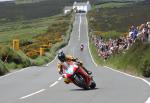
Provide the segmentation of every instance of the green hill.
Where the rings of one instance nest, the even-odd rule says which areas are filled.
[[[32,19],[44,17],[55,15],[61,13],[62,13],[64,6],[68,6],[73,4],[74,1],[77,1],[84,2],[88,0],[34,0],[35,1],[32,3],[26,3],[29,2],[34,1],[32,0],[18,0],[15,2],[20,2],[19,5],[16,5],[14,2],[0,3],[0,22],[4,22],[20,20],[25,19]],[[91,4],[96,4],[106,1],[104,2],[111,1],[123,1],[121,0],[89,0]],[[130,1],[142,1],[140,0],[127,0]],[[37,1],[41,1],[42,2],[37,2]]]
[[[100,9],[101,5],[94,9],[90,12],[89,11],[88,17],[90,29],[93,31],[98,31],[103,34],[105,34],[106,35],[102,37],[105,38],[117,38],[126,33],[127,35],[129,27],[132,25],[138,26],[150,20],[150,12],[149,14],[150,6],[150,2],[147,0],[147,1],[136,3],[135,3],[128,5],[123,5],[120,7],[115,7],[113,4],[113,7],[107,7],[101,8]],[[130,48],[129,50],[125,51],[125,53],[115,54],[117,55],[112,55],[108,60],[104,61],[103,60],[103,59],[98,56],[95,46],[91,43],[91,49],[95,58],[97,62],[98,63],[102,65],[108,65],[118,69],[122,71],[127,72],[132,74],[141,76],[142,75],[146,77],[150,77],[150,44],[147,42],[143,43],[143,42],[137,40]]]

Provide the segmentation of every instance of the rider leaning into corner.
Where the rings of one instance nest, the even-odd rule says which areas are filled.
[[[64,55],[66,54],[62,51],[61,50],[58,54],[58,58],[60,62],[59,62],[57,66],[59,74],[61,74],[62,76],[63,72],[63,65],[67,65],[67,61],[68,62],[72,61],[77,63],[77,65],[82,67],[87,73],[87,74],[91,75],[92,73],[93,72],[89,71],[84,67],[83,68],[83,63],[80,61],[78,61],[78,58],[74,58],[73,56],[69,55]],[[66,78],[64,78],[64,82],[67,84],[71,82]]]

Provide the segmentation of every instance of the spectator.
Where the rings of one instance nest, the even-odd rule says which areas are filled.
[[[148,33],[147,31],[148,35],[148,40],[150,43],[150,22],[147,22]]]
[[[142,24],[138,27],[136,27],[132,25],[129,30],[129,35],[126,37],[120,37],[117,39],[111,39],[110,37],[109,41],[104,41],[104,38],[102,36],[98,36],[92,35],[92,40],[94,43],[94,44],[97,48],[98,55],[102,57],[105,60],[110,56],[113,54],[120,53],[125,53],[124,51],[129,49],[132,44],[134,43],[137,38],[138,38],[144,42],[149,40],[150,42],[150,22],[145,23],[147,24]]]

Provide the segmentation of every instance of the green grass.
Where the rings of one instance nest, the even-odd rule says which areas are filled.
[[[146,3],[142,3],[144,4],[135,4],[124,7],[114,8],[99,8],[91,10],[88,14],[89,24],[90,27],[95,31],[105,31],[105,32],[109,31],[126,32],[127,32],[130,26],[133,25],[137,25],[137,26],[148,21],[149,21],[150,15],[149,13],[148,13],[150,9],[150,5]]]
[[[102,8],[118,8],[131,4],[131,2],[107,2],[109,3],[100,4],[93,7],[93,9]]]
[[[33,20],[26,20],[19,22],[12,22],[3,24],[2,28],[0,28],[0,54],[1,59],[0,70],[0,75],[2,75],[6,73],[15,69],[20,69],[28,66],[37,65],[42,65],[50,61],[55,57],[57,50],[63,47],[68,43],[72,29],[72,22],[73,24],[74,15],[72,14],[68,14],[70,15],[62,16],[64,15],[59,15],[51,17],[42,18]],[[28,55],[35,55],[33,50],[38,50],[42,43],[46,43],[47,41],[45,40],[50,40],[52,44],[50,48],[46,48],[48,49],[47,54],[46,52],[44,56],[40,56],[38,55],[40,54],[36,53],[37,56],[35,58],[31,58],[24,54],[27,52],[32,52],[32,53]],[[20,45],[20,50],[18,51],[13,50],[11,47],[13,38],[17,38],[20,39],[21,44]]]
[[[56,22],[57,18],[62,15],[56,15],[58,16],[48,17],[32,20],[27,20],[15,22],[11,22],[2,24],[0,24],[0,41],[1,43],[12,42],[12,40],[16,38],[23,39],[32,39],[33,37],[38,35],[41,34],[45,33],[47,31],[48,27],[49,26],[55,22]]]
[[[124,53],[117,54],[110,56],[105,62],[104,59],[102,57],[98,56],[96,48],[92,42],[90,42],[90,48],[92,55],[94,59],[97,64],[105,66],[109,66],[117,69],[121,71],[126,72],[130,74],[141,76],[144,75],[142,76],[149,77],[150,75],[150,53],[149,55],[150,49],[150,45],[148,44],[144,44],[139,41],[137,41],[129,50]]]
[[[93,9],[88,15],[89,24],[90,28],[94,35],[95,30],[96,31],[101,32],[97,35],[102,35],[102,37],[106,40],[110,39],[108,38],[113,38],[113,39],[117,38],[122,35],[123,37],[123,34],[127,34],[129,27],[129,26],[133,25],[133,24],[137,26],[148,21],[150,17],[150,15],[148,12],[150,9],[150,3],[146,2],[140,2],[142,3],[133,4],[125,7],[111,8],[105,7],[107,8],[101,8]],[[141,43],[140,41],[136,41],[129,50],[125,51],[125,53],[116,54],[111,56],[105,61],[100,57],[98,57],[96,49],[92,42],[90,45],[90,49],[91,47],[92,54],[96,62],[101,65],[106,65],[120,70],[131,74],[141,76],[150,77],[150,47],[149,43]]]
[[[93,31],[93,34],[98,36],[102,36],[104,39],[105,40],[109,40],[111,38],[112,39],[116,39],[120,37],[121,35],[122,37],[122,33],[121,32],[111,31],[104,32],[98,31]]]
[[[98,56],[96,48],[92,42],[90,42],[89,45],[92,56],[97,64],[102,65],[104,65],[104,63],[103,59]]]

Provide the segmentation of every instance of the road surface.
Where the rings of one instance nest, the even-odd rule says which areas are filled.
[[[57,72],[56,65],[58,61],[56,57],[51,63],[50,63],[45,66],[37,67],[29,67],[19,71],[0,77],[0,103],[60,103],[69,103],[67,102],[74,103],[148,103],[148,99],[150,96],[150,85],[141,79],[129,76],[112,70],[106,67],[104,67],[96,66],[93,62],[90,53],[88,49],[88,35],[87,37],[88,26],[85,14],[76,14],[73,29],[69,43],[63,50],[68,54],[75,55],[73,56],[77,57],[82,60],[87,68],[93,72],[94,78],[97,84],[97,88],[93,90],[89,90],[87,91],[79,88],[72,84],[68,85],[64,84],[63,80]],[[86,45],[85,48],[84,52],[80,52],[80,43],[84,43]]]

